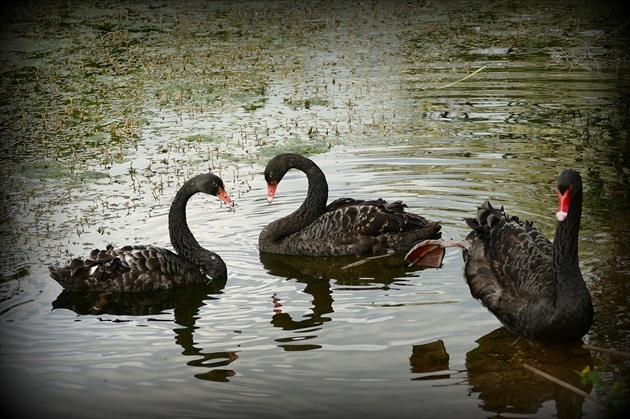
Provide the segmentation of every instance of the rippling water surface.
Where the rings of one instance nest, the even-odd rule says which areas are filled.
[[[585,190],[580,246],[581,267],[594,299],[596,319],[584,343],[623,350],[630,349],[630,301],[628,127],[628,18],[610,4],[507,5],[490,2],[484,11],[463,0],[444,6],[428,2],[356,3],[188,3],[107,7],[90,1],[73,10],[35,9],[33,16],[16,9],[6,18],[3,39],[3,90],[15,99],[3,102],[3,182],[4,252],[1,311],[1,380],[4,406],[39,417],[484,417],[600,417],[603,407],[523,368],[528,363],[595,396],[606,397],[601,387],[581,383],[579,372],[586,367],[601,371],[607,385],[628,385],[628,359],[584,350],[578,345],[545,345],[516,339],[470,295],[463,279],[461,252],[449,248],[441,270],[417,270],[386,259],[377,259],[352,270],[339,269],[351,260],[260,256],[256,246],[259,232],[269,222],[296,209],[305,198],[306,180],[303,173],[291,170],[279,186],[274,204],[268,204],[262,171],[268,158],[283,150],[308,154],[327,174],[331,200],[343,196],[405,201],[411,211],[442,222],[444,237],[461,238],[468,233],[464,222],[486,198],[517,216],[531,220],[550,238],[555,230],[556,176],[568,166],[582,172]],[[170,201],[185,178],[209,169],[221,175],[236,204],[232,211],[213,197],[194,196],[188,207],[188,221],[200,244],[219,253],[230,269],[227,282],[178,292],[84,298],[65,293],[47,274],[47,267],[106,244],[149,243],[169,247],[167,217]],[[73,43],[102,47],[113,55],[109,63],[100,50],[83,53]],[[91,116],[100,97],[108,117]],[[46,40],[47,24],[57,30]],[[68,67],[77,58],[83,67]]]

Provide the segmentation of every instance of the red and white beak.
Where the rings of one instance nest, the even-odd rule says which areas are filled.
[[[558,189],[558,210],[556,214],[557,221],[562,221],[567,218],[570,202],[570,188],[565,191],[563,195]]]
[[[267,184],[268,190],[268,195],[267,197],[268,203],[272,203],[277,187],[277,183],[269,183]]]

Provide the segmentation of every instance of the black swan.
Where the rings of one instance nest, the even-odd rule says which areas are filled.
[[[546,238],[529,222],[522,222],[516,217],[509,217],[502,208],[496,211],[488,201],[479,207],[476,218],[465,218],[466,223],[473,230],[464,241],[448,240],[431,240],[416,244],[405,257],[414,265],[440,267],[445,247],[458,246],[464,249],[466,279],[473,297],[480,300],[485,307],[494,314],[505,327],[515,333],[533,339],[555,342],[568,342],[580,340],[590,329],[594,314],[591,296],[583,279],[578,262],[578,237],[582,207],[582,180],[578,172],[567,169],[558,176],[557,189],[559,202],[556,216],[558,221],[553,244]]]
[[[405,211],[406,205],[399,201],[392,203],[379,199],[370,201],[340,198],[327,205],[328,193],[328,186],[325,175],[313,161],[298,154],[280,154],[271,159],[266,166],[264,174],[268,187],[268,202],[272,202],[277,186],[288,171],[293,168],[303,171],[308,178],[308,190],[306,199],[296,211],[289,215],[268,224],[261,232],[259,238],[259,251],[268,253],[309,256],[357,256],[390,254],[397,252],[405,252],[418,241],[439,238],[441,226],[438,222],[431,222],[421,216]]]
[[[234,205],[225,191],[222,179],[210,173],[206,173],[194,177],[185,182],[176,194],[169,211],[169,231],[171,243],[178,254],[167,249],[148,245],[128,245],[117,249],[110,245],[104,250],[94,249],[88,259],[75,258],[65,267],[49,266],[50,275],[65,289],[71,291],[122,292],[136,292],[171,289],[193,283],[207,283],[214,279],[221,280],[227,277],[227,267],[219,255],[200,246],[187,225],[186,216],[186,206],[190,197],[199,192],[216,196],[229,205]]]

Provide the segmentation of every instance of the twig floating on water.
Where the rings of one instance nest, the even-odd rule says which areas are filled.
[[[395,253],[393,252],[388,252],[388,253],[381,255],[374,256],[368,257],[353,263],[341,267],[341,270],[343,270],[354,267],[359,266],[368,262],[375,259],[378,259],[391,256]]]
[[[630,358],[630,353],[613,349],[610,349],[596,346],[588,345],[582,345],[582,348],[589,350],[603,352],[609,353],[620,356],[628,358]]]
[[[599,404],[602,405],[596,396],[589,394],[578,388],[574,386],[556,378],[538,369],[527,364],[523,364],[524,367],[529,370],[549,380],[570,390],[584,397],[594,401]]]
[[[439,87],[435,88],[438,89],[443,89],[452,86],[465,80],[471,77],[485,69],[488,66],[484,66],[476,70],[470,74],[460,79],[446,85]]]

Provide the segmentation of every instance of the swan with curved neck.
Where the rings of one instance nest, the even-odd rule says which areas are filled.
[[[340,198],[327,205],[328,195],[328,186],[325,175],[313,161],[298,154],[287,153],[275,156],[268,163],[265,169],[265,178],[268,188],[268,202],[272,202],[279,183],[290,169],[298,169],[305,173],[308,181],[307,196],[301,206],[291,214],[270,223],[261,232],[259,238],[259,251],[280,254],[310,256],[375,255],[406,251],[416,242],[430,238],[440,238],[440,223],[429,221],[419,215],[406,211],[406,205],[399,201],[390,203],[380,199],[368,201],[349,198]]]
[[[214,279],[223,279],[227,277],[227,269],[223,260],[214,252],[200,246],[189,228],[186,218],[186,206],[190,198],[197,193],[203,193],[219,197],[224,202],[232,207],[233,203],[226,192],[221,178],[210,173],[196,176],[185,182],[176,194],[169,211],[169,232],[171,243],[177,253],[164,248],[148,245],[128,245],[117,249],[110,245],[105,249],[94,249],[87,259],[77,258],[71,260],[69,265],[63,267],[49,266],[50,276],[68,291],[93,291],[132,292],[170,289],[194,283],[207,283]]]
[[[510,217],[502,210],[495,210],[488,201],[479,207],[476,217],[464,219],[472,231],[464,241],[448,240],[431,240],[418,244],[408,252],[406,258],[414,265],[440,267],[445,247],[458,246],[464,249],[466,279],[473,297],[480,300],[485,307],[494,314],[504,326],[515,333],[529,338],[557,342],[578,341],[590,330],[594,314],[591,296],[580,271],[578,257],[578,240],[583,198],[581,175],[573,170],[566,170],[558,176],[557,189],[559,201],[556,215],[558,222],[553,244],[528,222],[522,222],[516,217]]]

